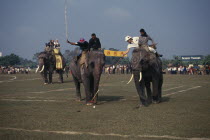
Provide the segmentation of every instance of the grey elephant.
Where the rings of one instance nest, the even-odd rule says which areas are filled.
[[[38,56],[38,62],[39,64],[37,70],[36,68],[36,72],[40,72],[41,75],[44,81],[44,84],[52,84],[52,76],[55,69],[56,71],[59,75],[59,79],[62,84],[63,82],[63,69],[56,69],[56,61],[55,57],[52,53],[48,52],[44,51],[46,52],[41,52]],[[63,57],[62,58],[63,67],[65,67],[65,61]]]
[[[143,47],[139,47],[139,48],[134,49],[132,56],[131,62],[133,71],[132,77],[128,83],[134,78],[135,85],[140,99],[140,104],[138,107],[142,106],[146,106],[152,102],[154,103],[158,103],[161,102],[162,88],[163,80],[162,67],[162,63],[160,58],[156,56],[157,55],[153,53],[148,51],[148,49]],[[147,96],[146,98],[145,92],[145,88],[146,86]],[[152,91],[151,88],[151,82],[152,84]]]
[[[81,101],[81,95],[80,88],[80,84],[83,83],[85,91],[86,97],[86,104],[88,105],[92,105],[93,103],[97,103],[98,96],[97,91],[98,93],[100,79],[104,65],[105,65],[105,56],[103,52],[104,51],[89,51],[87,54],[86,60],[88,65],[87,68],[85,64],[81,65],[77,62],[74,60],[70,63],[70,69],[72,73],[73,78],[75,83],[76,89],[76,95],[77,101]],[[94,101],[93,99],[94,97]]]

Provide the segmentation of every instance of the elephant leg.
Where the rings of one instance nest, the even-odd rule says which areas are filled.
[[[158,101],[161,102],[162,98],[162,87],[163,81],[162,77],[159,81],[158,90]]]
[[[90,78],[89,74],[85,73],[85,69],[86,70],[88,69],[84,68],[84,64],[82,69],[81,67],[81,75],[84,87],[86,96],[86,102],[87,104],[91,102],[91,97],[90,82]]]
[[[53,76],[52,72],[49,72],[49,83],[52,84],[52,74]]]
[[[51,65],[49,69],[49,83],[52,84],[52,79],[54,68],[53,70],[53,65]]]
[[[44,84],[48,84],[47,72],[45,71],[41,73],[41,77],[43,78],[44,82]]]
[[[100,74],[94,77],[94,97],[95,95],[96,94],[97,94],[95,98],[94,98],[94,102],[96,105],[98,98],[98,93],[97,93],[99,89],[100,75]]]
[[[135,71],[133,72],[134,74],[134,80],[137,91],[140,99],[140,104],[143,105],[147,105],[147,99],[145,95],[145,84],[143,78],[140,83],[139,81],[139,77],[140,77],[139,71]]]
[[[86,103],[90,102],[91,101],[91,97],[90,86],[90,82],[88,78],[86,77],[84,77],[83,84],[85,89],[86,99]]]
[[[158,89],[159,85],[159,79],[155,78],[157,79],[153,79],[152,81],[153,89],[153,95],[152,95],[153,97],[153,101],[154,103],[158,103],[158,97],[159,87]]]
[[[63,71],[61,70],[58,71],[59,75],[59,80],[62,84],[63,82]]]
[[[145,82],[145,84],[147,92],[148,103],[151,103],[152,101],[152,96],[151,85],[149,81]]]
[[[76,88],[76,99],[77,101],[81,101],[81,96],[80,87],[80,83],[74,75],[73,76],[74,81]]]
[[[90,88],[91,96],[90,94],[91,100],[94,96],[94,77],[92,76],[91,75],[89,81],[90,79]]]

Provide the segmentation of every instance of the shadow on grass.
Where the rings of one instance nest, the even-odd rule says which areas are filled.
[[[168,102],[170,101],[170,98],[168,97],[162,97],[161,103]]]
[[[70,81],[65,81],[62,83],[58,81],[54,81],[53,84],[60,84],[69,83],[73,83],[75,81],[72,80]]]
[[[110,102],[114,102],[119,101],[123,99],[126,99],[122,96],[99,96],[98,101],[98,105]]]

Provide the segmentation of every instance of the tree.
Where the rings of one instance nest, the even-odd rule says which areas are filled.
[[[0,65],[5,66],[12,66],[20,64],[20,57],[12,53],[12,54],[2,57],[0,57]]]
[[[38,63],[38,57],[40,53],[35,53],[32,59],[37,63]]]
[[[70,63],[70,61],[80,54],[80,50],[79,47],[77,47],[73,50],[65,50],[64,54],[63,55],[68,66]]]
[[[106,56],[106,64],[111,65],[115,65],[116,63],[126,65],[124,64],[129,64],[130,60],[129,62],[129,57],[123,57],[125,58],[121,57],[116,57],[110,56]],[[120,51],[117,49],[113,48],[109,48],[109,50],[114,51]]]
[[[20,67],[25,67],[36,68],[37,66],[37,62],[32,61],[27,59],[21,58],[20,59]]]
[[[163,58],[162,59],[162,65],[163,69],[166,69],[167,68],[170,63],[171,65],[171,60]]]
[[[210,55],[206,55],[208,56],[205,56],[202,62],[204,65],[210,65]]]

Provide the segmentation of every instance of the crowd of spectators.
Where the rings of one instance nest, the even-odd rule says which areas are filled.
[[[31,68],[30,67],[24,68],[26,67],[19,67],[7,66],[9,67],[0,66],[0,74],[15,74],[19,73],[23,74],[27,74],[31,72]]]
[[[188,66],[184,66],[174,67],[172,66],[165,69],[163,71],[164,74],[175,74],[192,75],[210,75],[210,66],[208,65],[200,65],[194,66],[190,65]],[[128,64],[129,65],[106,65],[103,70],[103,73],[108,74],[131,74],[132,72],[132,66]]]
[[[131,65],[126,64],[128,65],[123,65],[117,64],[119,65],[106,65],[104,68],[103,72],[106,74],[131,74],[132,72],[132,70]]]
[[[186,67],[186,66],[173,67],[169,67],[165,70],[164,71],[165,73],[170,74],[178,74],[193,75],[209,75],[210,73],[210,66],[208,65],[204,66],[202,65],[199,65],[195,66],[190,66]]]

